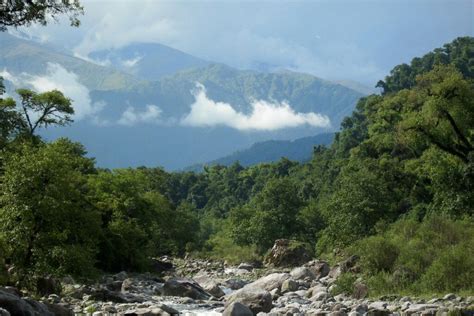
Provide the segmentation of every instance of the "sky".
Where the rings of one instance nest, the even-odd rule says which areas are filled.
[[[372,87],[396,65],[410,60],[446,43],[459,36],[474,35],[474,0],[337,0],[287,1],[283,0],[249,1],[224,0],[188,1],[133,0],[128,1],[82,0],[86,14],[81,18],[82,23],[79,28],[67,27],[65,23],[29,27],[25,31],[41,40],[73,50],[76,55],[86,59],[92,51],[124,46],[134,42],[156,42],[170,46],[210,61],[221,62],[240,69],[287,69],[308,73],[330,80],[354,80]]]

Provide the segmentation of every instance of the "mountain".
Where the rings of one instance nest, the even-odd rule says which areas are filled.
[[[64,92],[72,98],[76,109],[89,109],[70,126],[43,130],[41,135],[50,140],[60,137],[67,137],[84,144],[91,156],[95,157],[99,166],[109,168],[136,166],[163,166],[168,169],[179,169],[204,161],[210,161],[249,147],[254,143],[272,140],[291,140],[337,130],[343,117],[351,113],[357,101],[363,94],[349,88],[307,74],[285,71],[270,73],[235,69],[222,64],[207,64],[201,67],[186,69],[161,77],[156,81],[143,80],[111,66],[102,66],[72,56],[66,52],[46,45],[17,38],[7,34],[0,34],[0,71],[6,70],[13,76],[31,78],[30,74],[42,79],[36,83],[46,82],[48,89],[54,88],[53,82],[70,89]],[[290,128],[262,129],[240,129],[235,126],[220,123],[204,127],[183,124],[183,118],[187,116],[196,100],[192,92],[196,90],[197,81],[206,88],[206,104],[218,104],[231,111],[234,118],[249,121],[254,110],[255,100],[264,100],[274,109],[282,102],[287,102],[298,119],[313,112],[329,117],[331,126],[320,127],[298,123]],[[63,84],[61,76],[51,77],[47,70],[50,64],[59,65],[71,73],[83,87],[77,87],[71,79]],[[7,82],[11,93],[13,82]],[[260,120],[272,120],[261,115]]]
[[[32,75],[41,75],[46,73],[48,63],[54,63],[59,64],[67,70],[76,74],[80,83],[93,90],[100,90],[123,89],[139,82],[139,80],[130,75],[108,67],[104,67],[67,54],[58,49],[46,45],[16,37],[5,32],[0,32],[0,70],[6,69],[16,74],[25,73]]]
[[[337,81],[333,81],[333,82],[359,92],[365,95],[376,94],[380,91],[376,88],[371,88],[359,82],[351,80],[335,80]]]
[[[134,43],[118,49],[111,49],[92,52],[89,56],[92,59],[111,66],[142,79],[151,80],[157,80],[165,76],[173,74],[181,70],[192,68],[203,67],[209,64],[209,62],[170,47],[156,43]]]
[[[321,145],[327,145],[331,144],[334,138],[334,133],[324,133],[313,136],[301,138],[291,141],[279,141],[273,140],[255,143],[248,149],[237,151],[227,156],[202,164],[196,164],[184,169],[187,171],[202,171],[204,166],[221,165],[228,166],[238,161],[243,166],[249,166],[267,162],[274,162],[279,160],[284,157],[291,160],[302,162],[309,160],[313,152],[314,146]]]

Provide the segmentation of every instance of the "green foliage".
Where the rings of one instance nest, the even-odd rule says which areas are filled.
[[[354,289],[354,285],[357,280],[357,278],[354,274],[350,273],[343,273],[338,277],[334,283],[334,287],[331,291],[331,295],[337,295],[341,294],[350,295],[353,293]]]
[[[417,294],[424,293],[438,293],[467,290],[473,290],[474,269],[472,255],[474,248],[474,223],[471,219],[459,220],[452,220],[437,216],[433,216],[420,223],[411,219],[400,220],[392,225],[389,230],[379,235],[366,238],[361,240],[350,250],[360,255],[361,259],[360,263],[372,293],[377,294],[385,294],[400,292]]]
[[[90,200],[101,214],[103,227],[100,256],[100,265],[103,269],[112,271],[129,270],[146,270],[150,257],[166,254],[176,254],[184,252],[187,243],[193,241],[195,234],[198,230],[196,217],[189,205],[183,204],[176,208],[170,203],[166,197],[152,189],[154,184],[144,170],[121,169],[112,172],[104,171],[89,178],[89,186],[91,190]]]
[[[285,238],[291,238],[297,231],[297,217],[302,206],[303,202],[299,196],[294,182],[286,178],[269,180],[264,189],[248,202],[249,203],[239,208],[236,208],[231,211],[230,219],[232,224],[232,235],[237,243],[245,245],[256,244],[261,252],[271,247],[276,239]]]
[[[77,26],[81,23],[77,17],[83,13],[83,9],[80,4],[79,0],[67,1],[44,0],[40,1],[9,1],[2,4],[2,13],[0,16],[0,31],[5,31],[9,26],[12,27],[27,26],[33,23],[38,23],[45,26],[51,18],[56,19],[61,15],[66,14],[68,15],[72,26]]]
[[[95,255],[97,250],[96,243],[100,226],[99,214],[87,203],[85,197],[87,193],[86,174],[93,171],[93,162],[83,156],[85,152],[81,146],[66,140],[59,140],[53,143],[39,146],[34,146],[27,143],[23,144],[7,157],[2,182],[0,217],[1,236],[7,247],[7,253],[13,264],[24,273],[46,273],[79,275],[94,271]]]

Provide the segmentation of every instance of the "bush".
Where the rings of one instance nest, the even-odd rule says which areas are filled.
[[[448,292],[470,291],[474,289],[474,239],[474,224],[472,219],[457,220],[436,216],[431,216],[420,222],[407,219],[401,220],[395,223],[384,233],[361,240],[348,251],[359,254],[361,267],[372,294],[387,294],[397,292],[420,294]]]
[[[331,291],[331,295],[335,295],[342,294],[350,295],[353,293],[354,289],[354,283],[356,282],[357,278],[354,274],[350,273],[342,273],[337,279],[334,283],[334,287]]]
[[[427,270],[421,281],[424,288],[428,290],[433,290],[441,292],[446,291],[452,292],[456,291],[472,289],[474,282],[474,248],[472,244],[462,244],[450,247],[441,252],[439,256],[434,261]]]
[[[357,247],[359,255],[361,258],[361,263],[369,274],[374,274],[381,272],[389,272],[393,270],[394,264],[399,254],[399,249],[392,241],[382,236],[375,236],[364,239]]]

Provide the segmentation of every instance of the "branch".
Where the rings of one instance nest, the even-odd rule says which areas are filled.
[[[442,113],[446,115],[446,117],[450,123],[456,134],[460,140],[464,143],[467,148],[465,148],[469,151],[473,150],[473,148],[469,141],[468,140],[461,131],[457,125],[454,119],[447,110],[442,110]]]

